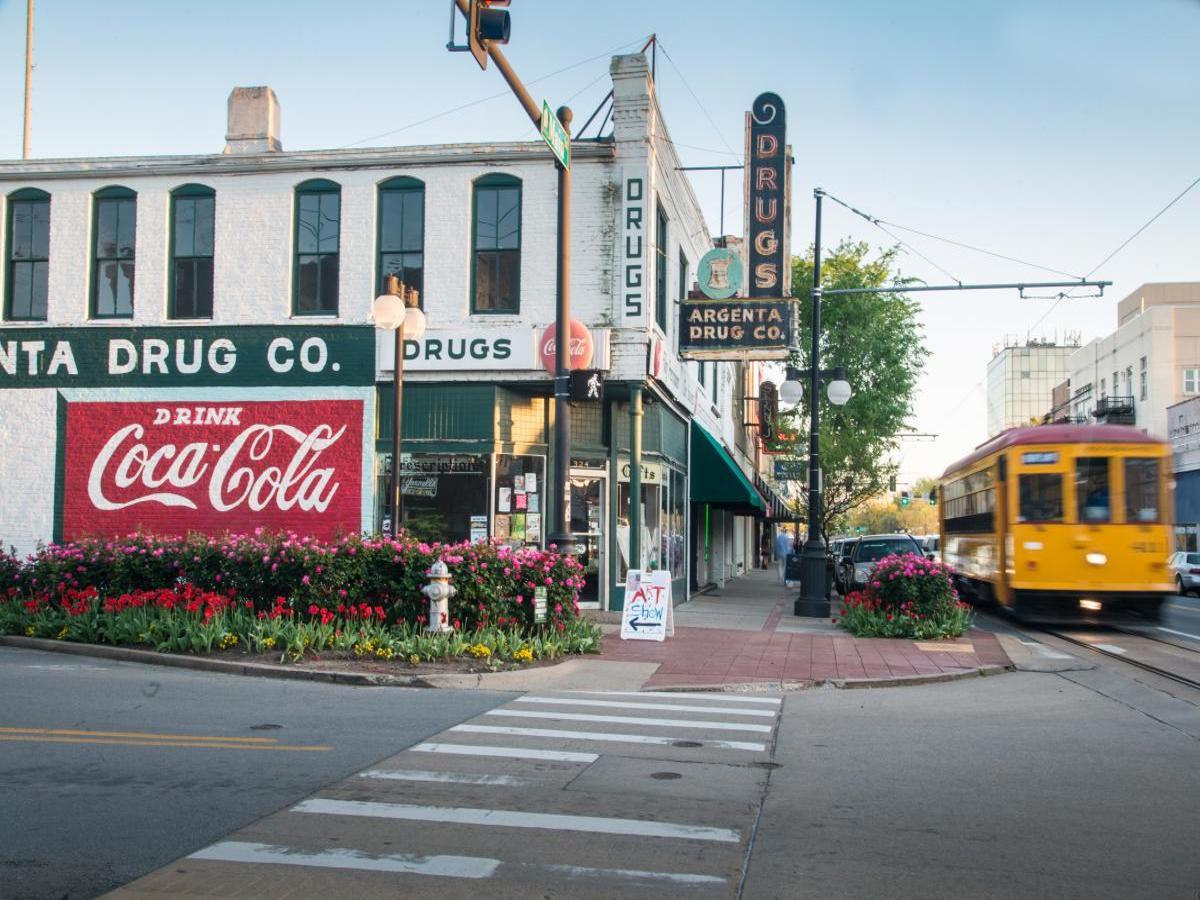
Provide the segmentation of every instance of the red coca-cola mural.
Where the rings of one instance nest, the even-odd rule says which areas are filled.
[[[61,531],[64,539],[145,531],[165,533],[245,531],[260,527],[323,537],[361,529],[363,401],[347,400],[248,402],[88,402],[67,404],[64,440],[65,468]]]

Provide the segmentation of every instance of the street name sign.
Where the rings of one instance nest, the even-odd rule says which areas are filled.
[[[807,461],[798,459],[776,459],[774,463],[774,476],[777,481],[804,481],[807,473]]]
[[[620,638],[624,640],[647,640],[661,642],[674,634],[673,610],[670,572],[663,570],[648,571],[630,569],[627,574]]]
[[[540,135],[550,149],[555,158],[564,169],[570,169],[570,142],[566,132],[556,116],[552,112],[547,101],[543,100],[540,124]]]

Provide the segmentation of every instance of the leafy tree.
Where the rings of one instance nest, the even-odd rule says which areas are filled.
[[[891,533],[903,531],[919,535],[937,533],[939,528],[938,507],[928,503],[929,492],[937,486],[936,478],[924,477],[903,488],[909,490],[911,501],[907,507],[899,507],[896,496],[889,492],[884,496],[871,499],[850,512],[844,519],[831,526],[831,530],[853,532],[859,527],[863,527],[866,533]]]
[[[924,344],[917,303],[902,294],[865,293],[824,298],[821,307],[820,361],[822,369],[844,366],[854,394],[844,407],[833,406],[821,390],[820,462],[823,473],[822,533],[827,534],[835,523],[844,522],[849,513],[885,491],[897,468],[891,461],[898,446],[898,435],[912,416],[915,388],[928,353]],[[822,286],[826,289],[902,286],[915,280],[902,277],[895,265],[897,249],[884,249],[872,258],[868,243],[843,240],[822,262]],[[811,321],[810,293],[813,273],[813,252],[811,246],[806,256],[792,259],[792,292],[798,299],[798,348],[789,363],[801,369],[809,368]],[[803,401],[783,417],[785,427],[807,434],[811,398],[806,384]],[[807,440],[797,445],[797,453],[807,452]],[[807,494],[799,511],[807,518]]]

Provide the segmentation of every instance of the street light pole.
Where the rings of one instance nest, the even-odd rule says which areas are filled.
[[[571,323],[570,270],[570,217],[571,183],[569,168],[558,162],[558,226],[556,313],[556,359],[554,389],[554,472],[551,510],[555,512],[554,524],[547,536],[547,541],[565,549],[573,544],[570,532],[569,460],[571,443],[569,390]],[[564,106],[557,109],[557,118],[569,137],[573,114],[569,107]]]
[[[808,533],[801,555],[801,592],[794,604],[794,614],[798,616],[829,617],[830,604],[826,597],[826,550],[820,526],[822,497],[821,471],[819,459],[820,357],[821,248],[821,219],[823,191],[818,187],[814,192],[816,207],[813,282],[811,293],[811,336],[809,370],[810,429],[809,442],[808,527]]]

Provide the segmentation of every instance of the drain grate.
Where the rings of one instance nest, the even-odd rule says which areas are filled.
[[[250,726],[250,730],[278,730],[283,728],[283,725],[268,723],[263,723]]]
[[[698,748],[703,746],[702,742],[683,740],[677,740],[672,743],[672,746],[682,748]]]
[[[657,772],[651,773],[650,778],[658,780],[674,780],[682,778],[682,774],[677,772],[664,771],[662,772]]]

